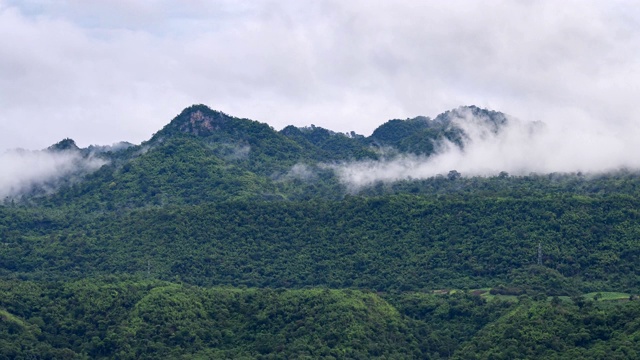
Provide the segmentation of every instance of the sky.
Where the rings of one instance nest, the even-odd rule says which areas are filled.
[[[341,132],[354,131],[366,136],[389,119],[436,115],[461,105],[472,105],[504,112],[523,121],[541,121],[569,132],[576,130],[584,137],[583,147],[610,146],[619,134],[624,141],[620,151],[635,151],[633,135],[640,134],[640,121],[635,107],[640,95],[640,7],[633,1],[514,0],[506,1],[313,0],[305,1],[186,0],[182,1],[146,0],[137,1],[113,0],[0,0],[0,149],[42,149],[68,136],[81,146],[106,145],[121,141],[139,143],[148,139],[188,105],[201,103],[231,115],[268,123],[278,131],[287,125],[307,126],[312,124]]]

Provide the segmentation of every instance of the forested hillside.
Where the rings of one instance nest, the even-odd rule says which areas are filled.
[[[405,156],[433,156],[444,146],[465,149],[470,138],[461,122],[471,119],[490,133],[499,133],[511,120],[505,114],[467,106],[430,118],[390,120],[368,136],[338,133],[315,126],[277,130],[259,122],[236,118],[200,105],[190,106],[144,143],[81,149],[69,138],[44,151],[53,154],[65,154],[81,165],[84,159],[100,160],[101,168],[79,167],[65,177],[34,184],[6,197],[0,207],[0,358],[293,358],[466,359],[505,358],[638,358],[640,340],[640,272],[640,176],[629,168],[602,174],[565,173],[468,176],[453,169],[438,176],[374,182],[358,188],[348,185],[335,169],[355,162],[388,160]]]
[[[311,286],[338,288],[352,287],[384,291],[397,290],[425,291],[443,288],[480,288],[512,283],[524,292],[535,291],[553,295],[569,295],[597,290],[639,292],[638,275],[639,200],[630,196],[601,197],[553,196],[546,199],[532,198],[517,199],[484,197],[462,198],[434,198],[417,195],[388,195],[380,197],[351,196],[339,201],[314,200],[302,202],[248,202],[232,201],[200,205],[153,207],[128,211],[86,214],[54,210],[2,208],[1,233],[4,239],[2,273],[33,279],[61,279],[108,274],[150,274],[161,279],[179,279],[188,283],[209,286],[222,284],[235,286],[300,288]]]

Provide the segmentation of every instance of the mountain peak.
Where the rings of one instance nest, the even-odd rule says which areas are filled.
[[[207,136],[218,130],[232,119],[231,117],[219,111],[215,111],[204,105],[194,105],[187,108],[177,117],[172,122],[179,131],[198,136]]]
[[[236,119],[222,112],[214,110],[205,105],[197,104],[186,108],[161,130],[154,135],[153,139],[162,138],[178,134],[187,134],[202,137],[206,137],[221,131],[227,130]]]
[[[76,145],[75,141],[69,138],[66,138],[55,144],[48,147],[47,150],[52,151],[76,151],[81,149]]]
[[[473,118],[485,121],[487,123],[493,125],[497,131],[498,127],[508,124],[508,117],[503,113],[478,107],[474,105],[462,106],[445,112],[437,116],[434,120],[435,122],[445,124],[449,123],[455,119],[460,119]]]

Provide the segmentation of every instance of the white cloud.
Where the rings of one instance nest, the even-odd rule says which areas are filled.
[[[640,145],[636,140],[640,134],[640,128],[636,127],[625,133],[620,133],[599,124],[583,126],[579,123],[568,124],[559,122],[546,124],[530,123],[511,118],[507,126],[497,133],[490,131],[482,119],[475,118],[468,112],[462,112],[455,122],[469,136],[463,150],[451,143],[445,143],[436,154],[429,157],[414,155],[405,155],[378,161],[367,161],[340,164],[333,166],[341,180],[353,190],[379,182],[391,182],[410,179],[423,179],[445,174],[454,169],[464,176],[494,176],[504,171],[514,175],[581,172],[586,173],[599,173],[623,169],[640,170]]]
[[[287,173],[283,178],[289,180],[297,179],[305,181],[313,179],[317,176],[315,169],[305,164],[299,163],[301,164],[295,164]]]
[[[526,120],[540,120],[557,127],[577,122],[582,126],[612,127],[625,134],[638,123],[634,106],[640,95],[640,57],[640,12],[632,3],[621,1],[379,1],[181,1],[28,1],[0,1],[0,148],[42,148],[69,136],[83,146],[125,140],[135,142],[146,140],[184,107],[199,102],[233,115],[260,120],[278,128],[291,124],[302,126],[312,124],[342,132],[353,130],[366,134],[388,119],[434,115],[457,106],[473,104],[506,112]]]
[[[94,157],[84,158],[77,152],[71,151],[54,152],[44,151],[11,150],[0,154],[0,199],[7,197],[17,196],[36,187],[49,191],[55,190],[60,182],[72,182],[74,177],[95,170],[107,162]]]

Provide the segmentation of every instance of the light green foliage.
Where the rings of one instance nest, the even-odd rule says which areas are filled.
[[[127,279],[103,278],[90,281],[42,284],[27,282],[3,282],[1,306],[6,309],[1,311],[0,341],[14,341],[16,346],[47,349],[49,355],[54,349],[62,349],[76,357],[140,359],[188,357],[309,358],[412,358],[422,353],[417,325],[426,319],[406,317],[406,306],[399,311],[392,303],[398,298],[385,299],[374,293],[348,289],[342,290],[318,289],[289,290],[221,288],[203,288],[172,283]],[[2,348],[0,356],[12,354],[11,348]],[[485,302],[477,302],[476,306],[483,307]]]

